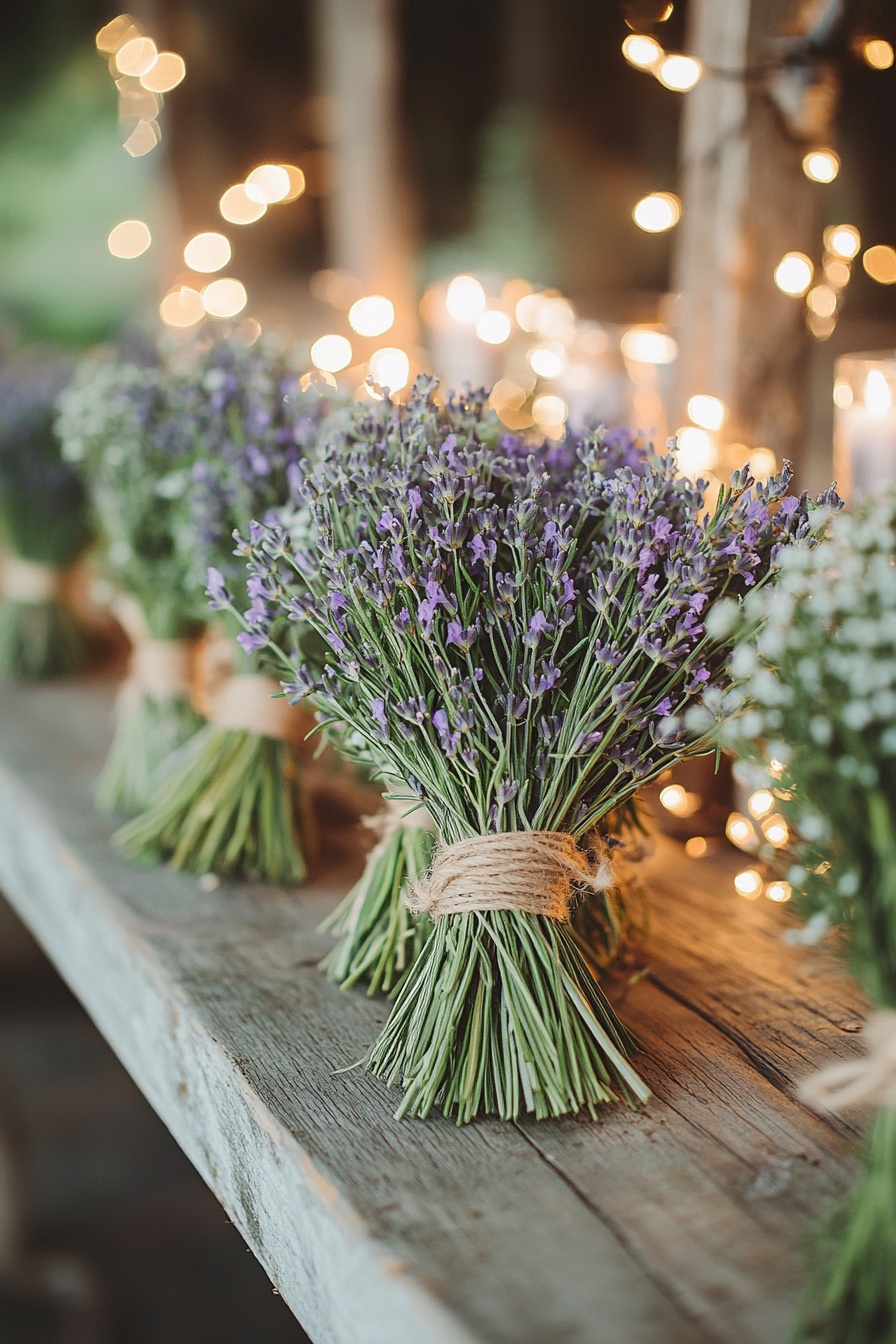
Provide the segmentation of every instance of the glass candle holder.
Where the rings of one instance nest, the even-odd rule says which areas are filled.
[[[837,360],[834,389],[835,416],[834,437],[834,472],[839,492],[849,501],[857,501],[896,484],[896,350],[844,355]]]

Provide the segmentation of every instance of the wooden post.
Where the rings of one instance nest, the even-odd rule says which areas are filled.
[[[328,225],[331,263],[356,278],[364,293],[381,293],[392,299],[396,309],[396,325],[384,340],[395,345],[414,338],[417,324],[411,265],[411,231],[406,187],[398,170],[401,149],[397,105],[396,25],[394,0],[318,0],[316,13],[319,79],[327,111],[331,159]]]
[[[679,347],[675,424],[684,424],[687,399],[696,392],[720,396],[730,409],[723,440],[773,448],[779,458],[800,456],[805,428],[804,398],[809,337],[805,325],[805,302],[778,292],[772,275],[783,254],[797,250],[817,259],[820,247],[822,188],[806,179],[800,167],[808,138],[823,137],[833,104],[829,72],[807,77],[805,69],[763,78],[757,68],[777,58],[781,34],[799,32],[818,19],[819,5],[798,0],[691,0],[687,52],[702,59],[707,73],[685,100],[681,141],[683,214],[677,237],[674,284],[679,293],[675,317]],[[754,72],[746,79],[732,77],[741,70]]]

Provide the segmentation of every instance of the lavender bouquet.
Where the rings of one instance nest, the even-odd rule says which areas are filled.
[[[209,696],[209,721],[171,758],[167,772],[143,812],[117,834],[125,854],[139,862],[164,858],[175,868],[194,872],[252,876],[280,882],[299,882],[305,874],[300,818],[299,764],[313,719],[290,711],[258,653],[255,638],[235,624],[221,633],[229,645],[230,672]],[[200,341],[181,351],[175,376],[189,385],[196,449],[179,523],[179,547],[194,592],[203,593],[209,576],[215,594],[245,568],[233,557],[233,529],[245,529],[253,518],[278,520],[289,493],[288,478],[316,443],[328,418],[335,414],[331,397],[300,386],[297,355],[276,340],[264,339],[249,347],[237,338],[225,337]],[[290,653],[290,628],[284,623],[277,637]],[[308,810],[302,813],[308,841]]]
[[[84,641],[75,619],[60,593],[65,575],[84,550],[90,538],[84,485],[75,470],[63,459],[53,427],[55,398],[70,376],[70,364],[57,358],[31,358],[14,362],[0,370],[0,540],[6,552],[0,570],[0,672],[29,680],[74,672],[83,662]]]
[[[344,464],[330,459],[303,475],[300,492],[315,529],[313,546],[297,547],[283,527],[256,526],[244,544],[256,599],[244,618],[261,641],[279,619],[305,622],[328,646],[323,670],[298,663],[286,690],[296,702],[309,695],[324,718],[347,726],[391,779],[403,780],[407,805],[425,805],[441,836],[429,873],[407,897],[412,911],[429,915],[434,928],[399,986],[392,1015],[367,1061],[372,1072],[405,1088],[398,1115],[426,1116],[436,1105],[463,1124],[478,1114],[556,1116],[595,1109],[608,1100],[644,1101],[649,1092],[629,1061],[631,1043],[577,949],[568,921],[570,905],[579,894],[613,886],[612,855],[601,835],[602,822],[684,754],[708,748],[683,722],[687,707],[713,685],[727,685],[726,643],[706,633],[705,615],[719,597],[741,594],[770,575],[781,544],[808,534],[808,501],[790,500],[773,516],[790,477],[759,487],[744,469],[707,514],[701,488],[679,477],[673,461],[642,452],[636,464],[622,465],[599,434],[583,441],[565,482],[553,483],[536,456],[453,432],[434,445],[417,428],[425,393],[407,408],[389,407],[401,450]],[[351,527],[361,497],[377,534]]]
[[[97,801],[103,808],[129,811],[144,806],[170,753],[196,731],[201,721],[191,703],[191,678],[196,642],[206,615],[200,593],[189,583],[189,570],[176,545],[177,524],[195,455],[195,417],[184,389],[175,385],[162,354],[149,348],[135,353],[102,352],[83,360],[70,386],[59,396],[57,427],[65,459],[85,474],[98,531],[103,569],[114,590],[113,609],[132,642],[131,668],[118,696],[113,742],[97,787]]]
[[[859,1105],[874,1109],[855,1186],[818,1235],[814,1266],[794,1339],[854,1344],[896,1340],[896,958],[896,495],[891,493],[851,514],[840,514],[817,549],[785,554],[776,590],[750,597],[735,625],[739,643],[732,662],[741,682],[724,707],[711,699],[708,711],[733,713],[721,730],[721,739],[741,756],[739,767],[747,779],[767,778],[770,759],[784,767],[774,787],[777,805],[795,838],[787,877],[815,933],[828,925],[842,932],[838,943],[874,1009],[865,1030],[869,1057],[827,1069],[804,1084],[803,1098],[818,1109],[835,1112]],[[729,613],[720,610],[717,620],[726,624]]]

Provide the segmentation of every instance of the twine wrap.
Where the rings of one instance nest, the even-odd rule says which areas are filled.
[[[214,726],[225,729],[247,731],[261,737],[267,737],[292,744],[297,747],[303,745],[310,726],[308,713],[292,705],[283,697],[279,683],[268,677],[258,674],[240,674],[230,678],[223,684],[212,702],[209,720]]]
[[[412,811],[408,810],[411,805],[407,800],[388,798],[383,800],[384,805],[380,811],[362,818],[362,824],[377,836],[376,851],[382,850],[393,836],[401,829],[418,829],[436,833],[435,823],[427,810],[418,806]]]
[[[586,886],[593,890],[606,890],[615,884],[614,869],[604,848],[593,863],[568,833],[548,831],[520,831],[476,836],[450,845],[439,844],[428,875],[404,894],[404,902],[413,914],[427,913],[434,919],[449,914],[461,914],[494,910],[510,910],[566,921],[576,886]]]
[[[62,572],[58,567],[26,560],[12,553],[6,553],[0,565],[0,583],[4,597],[12,601],[35,604],[53,600],[58,596],[62,580]]]
[[[854,1106],[896,1107],[896,1011],[879,1011],[872,1014],[864,1027],[863,1034],[869,1053],[863,1058],[833,1065],[802,1081],[798,1092],[800,1099],[820,1111],[838,1111]]]
[[[171,698],[189,699],[192,681],[192,669],[197,641],[178,639],[155,639],[150,636],[147,620],[139,604],[130,595],[118,594],[111,604],[111,610],[129,638],[132,648],[127,677],[120,691],[119,704],[122,713],[126,713],[144,697],[160,700]]]

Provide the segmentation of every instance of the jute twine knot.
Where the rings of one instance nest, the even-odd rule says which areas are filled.
[[[12,553],[6,553],[0,563],[0,585],[3,594],[8,600],[26,603],[38,603],[53,600],[58,596],[62,580],[62,572],[58,567],[26,560]]]
[[[799,1098],[819,1111],[837,1111],[854,1106],[896,1106],[896,1011],[877,1011],[870,1016],[863,1030],[863,1036],[868,1047],[868,1054],[863,1058],[830,1066],[802,1081],[798,1090]]]
[[[260,737],[267,737],[299,747],[306,745],[305,740],[313,722],[306,708],[291,706],[284,696],[278,682],[261,674],[239,674],[225,681],[214,697],[210,706],[209,721],[218,728],[246,731]]]
[[[510,910],[566,921],[577,886],[586,886],[592,890],[606,890],[614,884],[614,870],[605,848],[592,861],[568,833],[548,831],[520,831],[476,836],[451,844],[439,844],[427,876],[404,893],[404,901],[413,914],[427,913],[432,917],[495,910]]]

